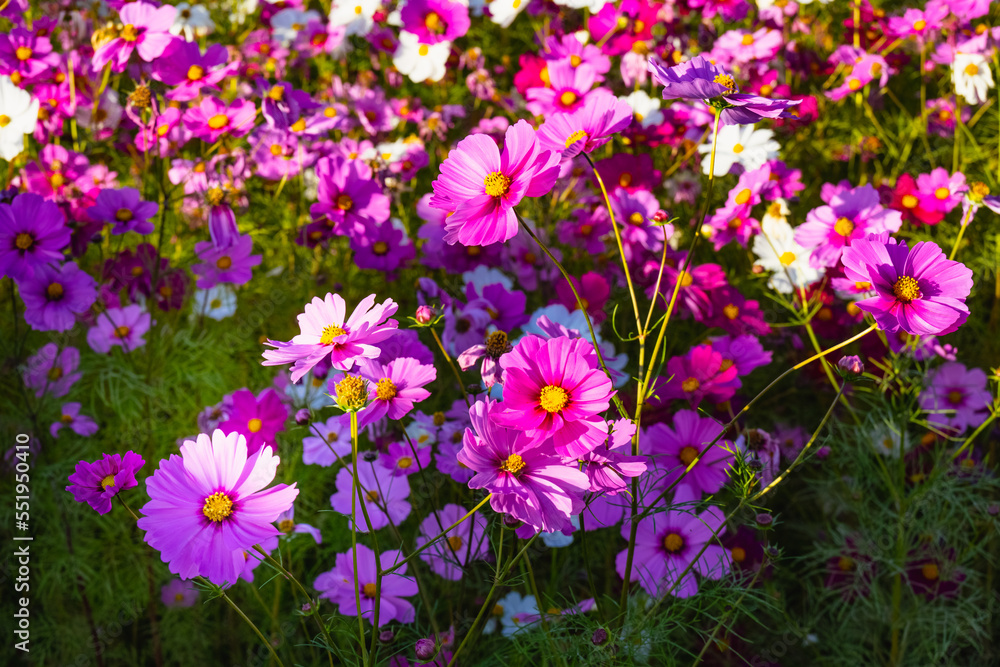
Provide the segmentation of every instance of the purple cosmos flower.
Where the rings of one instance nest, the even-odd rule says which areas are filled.
[[[72,233],[65,223],[65,216],[57,205],[34,193],[25,193],[16,196],[9,204],[0,203],[0,277],[8,276],[17,281],[31,277],[36,268],[52,262],[61,262],[63,258],[62,250],[70,243]]]
[[[354,261],[358,268],[380,271],[384,274],[387,280],[394,280],[396,270],[416,257],[415,245],[411,243],[404,230],[389,222],[369,226],[366,234],[361,236],[353,235],[350,244],[354,254]]]
[[[576,457],[591,451],[607,439],[607,424],[600,414],[609,408],[614,391],[611,380],[601,368],[589,340],[564,336],[546,339],[535,335],[527,335],[510,352],[501,357],[500,364],[503,368],[504,402],[492,416],[499,425],[526,431],[536,438],[552,438],[552,444],[561,455]]]
[[[132,53],[136,51],[144,62],[152,62],[161,55],[173,39],[169,31],[174,21],[176,8],[170,5],[157,6],[153,4],[141,1],[124,5],[118,14],[123,27],[114,29],[104,37],[110,39],[97,47],[92,58],[92,67],[98,71],[110,62],[114,71],[123,72]]]
[[[39,398],[47,393],[55,397],[65,396],[73,385],[82,377],[81,373],[75,372],[79,365],[80,354],[77,348],[68,346],[60,350],[56,343],[49,343],[44,346],[34,355],[28,359],[23,374],[23,379],[27,388],[36,390],[35,396]]]
[[[279,530],[286,535],[297,534],[307,534],[313,537],[317,545],[322,543],[322,536],[320,530],[308,524],[294,522],[295,509],[294,505],[286,511],[280,514],[275,521]]]
[[[787,109],[798,104],[798,100],[778,100],[741,93],[733,78],[724,68],[714,65],[702,54],[690,60],[672,67],[667,67],[661,62],[650,59],[648,67],[656,82],[664,87],[663,99],[700,99],[708,101],[719,97],[717,103],[720,109],[720,125],[741,124],[753,124],[764,118],[792,118]]]
[[[218,586],[235,583],[246,566],[245,551],[252,551],[253,546],[281,534],[272,524],[280,514],[290,508],[299,491],[293,485],[281,484],[262,490],[274,477],[279,461],[268,445],[248,456],[245,437],[237,433],[226,435],[219,429],[211,435],[199,434],[195,440],[186,440],[180,447],[181,456],[174,454],[161,461],[158,470],[146,480],[150,501],[141,510],[144,516],[138,520],[138,527],[146,532],[144,539],[151,547],[160,551],[162,560],[168,564],[170,571],[186,580],[201,575]]]
[[[409,442],[390,443],[380,458],[382,464],[397,476],[415,474],[427,468],[431,461],[432,450],[430,446],[418,446],[414,449]]]
[[[740,386],[737,368],[732,364],[724,364],[723,356],[710,345],[699,345],[694,347],[684,356],[672,357],[667,364],[667,376],[672,377],[660,391],[660,398],[686,398],[696,408],[703,399],[718,404],[729,400]]]
[[[600,89],[587,97],[584,105],[572,113],[557,113],[547,118],[546,122],[538,130],[537,137],[543,150],[551,150],[560,154],[563,161],[569,159],[582,152],[589,153],[610,141],[613,135],[628,127],[633,115],[631,107],[610,93]]]
[[[394,476],[392,471],[383,466],[376,457],[372,461],[358,460],[358,482],[366,507],[371,530],[378,530],[389,525],[390,521],[397,526],[408,517],[411,511],[411,505],[407,500],[410,494],[410,487],[406,476]],[[330,503],[334,510],[349,517],[351,516],[352,499],[354,495],[353,478],[353,469],[349,466],[339,469],[336,479],[336,492],[330,496]],[[369,532],[369,527],[360,506],[356,511],[358,532]]]
[[[463,448],[462,441],[464,426],[456,425],[450,425],[447,429],[451,434],[445,434],[446,440],[439,443],[433,460],[439,472],[451,478],[457,483],[464,485],[475,475],[475,471],[471,470],[456,457]],[[454,442],[450,439],[457,436],[458,442]]]
[[[422,387],[436,379],[436,368],[432,365],[422,365],[415,358],[396,358],[385,366],[375,361],[369,361],[360,368],[361,376],[368,380],[369,402],[368,406],[358,414],[358,427],[365,427],[385,417],[391,420],[399,420],[412,410],[414,403],[422,401],[430,396],[430,392]]]
[[[115,346],[121,346],[127,353],[145,345],[144,335],[151,327],[151,315],[136,304],[131,304],[121,308],[110,308],[97,316],[95,326],[88,331],[87,342],[94,351],[101,354],[107,353]]]
[[[969,311],[964,301],[972,289],[972,271],[959,262],[947,260],[939,246],[930,242],[917,242],[911,250],[905,242],[898,242],[886,233],[854,241],[844,252],[842,258],[847,278],[858,283],[868,283],[877,295],[857,302],[857,306],[873,315],[880,329],[890,334],[901,328],[911,335],[943,335],[957,330],[967,319]]]
[[[292,363],[291,381],[296,382],[322,360],[329,356],[332,367],[344,371],[351,370],[356,362],[362,359],[373,359],[379,357],[380,349],[376,345],[393,334],[398,326],[398,322],[389,318],[397,311],[398,305],[389,298],[376,307],[374,293],[360,302],[348,319],[346,315],[346,303],[341,296],[328,293],[323,301],[315,296],[298,317],[300,333],[287,342],[267,340],[266,344],[277,349],[264,351],[262,365],[268,366]]]
[[[627,478],[636,477],[646,472],[648,459],[646,455],[634,456],[630,455],[630,445],[636,429],[628,419],[621,419],[614,422],[608,439],[605,444],[584,455],[580,460],[586,464],[584,469],[590,481],[589,491],[611,496],[616,495],[628,488]]]
[[[385,223],[389,218],[391,200],[384,194],[380,185],[373,178],[372,171],[364,162],[334,155],[322,158],[316,163],[317,189],[317,202],[310,207],[310,212],[314,220],[331,229],[334,234],[363,237],[372,225]]]
[[[958,569],[954,561],[955,554],[951,552],[944,558],[927,557],[908,563],[906,567],[906,577],[914,592],[929,600],[933,600],[938,597],[951,598],[957,597],[962,584],[966,578],[965,573]]]
[[[218,141],[223,135],[228,134],[234,137],[244,136],[253,129],[256,112],[256,105],[249,100],[237,99],[227,104],[214,97],[204,97],[197,106],[188,107],[183,116],[184,125],[197,137],[211,143]]]
[[[730,463],[734,460],[732,441],[722,440],[716,443],[700,458],[697,457],[704,448],[723,432],[722,425],[708,417],[700,417],[696,412],[689,410],[680,410],[673,416],[671,425],[662,423],[651,426],[641,440],[647,452],[652,456],[657,468],[665,472],[658,482],[665,486],[671,484],[680,477],[692,462],[697,461],[691,471],[684,478],[684,484],[688,485],[699,495],[703,493],[713,494],[719,491],[728,480]]]
[[[448,580],[457,581],[461,579],[467,566],[474,560],[485,560],[490,553],[486,519],[480,514],[476,514],[447,533],[445,538],[439,540],[420,555],[421,559],[430,566],[435,573]],[[442,509],[427,516],[420,524],[420,533],[415,542],[418,549],[463,517],[466,513],[466,509],[457,504],[446,504]]]
[[[225,434],[238,433],[245,438],[248,454],[253,455],[265,444],[275,445],[275,435],[284,430],[285,423],[289,415],[288,410],[278,394],[272,389],[265,389],[258,397],[245,388],[232,393],[229,419],[218,426]]]
[[[472,428],[465,431],[462,450],[458,454],[458,461],[477,473],[468,483],[471,489],[483,488],[492,493],[491,506],[497,512],[507,514],[543,532],[571,529],[570,515],[579,513],[584,507],[582,495],[590,486],[588,477],[576,467],[575,462],[568,464],[524,431],[504,428],[497,423],[498,411],[501,405],[487,398],[473,405],[470,411]]]
[[[505,331],[496,330],[486,335],[484,343],[473,345],[458,355],[457,362],[462,370],[470,370],[481,358],[482,362],[480,371],[485,389],[490,389],[501,380],[502,369],[499,364],[499,359],[513,349],[509,342],[508,336]]]
[[[430,201],[431,206],[452,213],[445,221],[445,241],[450,244],[460,243],[467,246],[487,245],[511,239],[518,233],[518,222],[513,209],[525,196],[536,197],[547,194],[552,188],[558,175],[559,154],[541,149],[534,130],[525,121],[521,120],[506,131],[503,154],[499,151],[495,142],[486,135],[472,135],[460,141],[440,167],[441,175],[432,184],[434,193]]]
[[[678,303],[685,316],[689,312],[696,320],[701,321],[713,314],[711,310],[711,295],[714,291],[727,285],[725,272],[719,264],[708,263],[695,266],[690,265],[685,269],[680,269],[686,259],[687,251],[675,252],[671,258],[668,250],[668,260],[663,269],[663,277],[661,281],[659,294],[665,308],[671,297],[676,285],[679,281]],[[647,296],[653,298],[656,277],[660,269],[660,261],[649,261],[644,266],[645,277],[651,283],[646,290]]]
[[[748,300],[734,287],[727,285],[721,288],[713,290],[710,294],[712,316],[707,319],[705,325],[712,327],[719,327],[731,335],[738,335],[749,334],[761,336],[771,333],[771,329],[767,322],[758,302],[754,300]]]
[[[946,362],[930,373],[926,379],[924,391],[920,394],[920,407],[928,413],[928,421],[941,424],[960,435],[970,427],[978,426],[986,419],[988,406],[992,403],[992,396],[987,387],[987,378],[985,372],[979,368],[967,369],[963,364],[956,362]]]
[[[738,376],[746,376],[759,367],[765,366],[771,362],[773,354],[769,351],[765,351],[758,338],[753,335],[742,335],[740,336],[728,336],[713,337],[708,340],[715,351],[722,355],[723,359],[722,367],[723,371],[731,366],[736,366]]]
[[[492,325],[504,331],[510,331],[523,325],[528,319],[525,310],[527,299],[526,295],[523,291],[509,289],[510,286],[495,282],[483,285],[477,285],[475,281],[469,281],[466,285],[466,295],[469,307],[484,309],[489,315],[492,321]]]
[[[630,261],[645,254],[641,249],[658,253],[662,248],[663,240],[672,235],[672,227],[659,228],[653,222],[653,216],[660,208],[658,200],[651,192],[642,189],[630,191],[623,188],[615,188],[610,197],[610,203],[616,219],[621,228],[621,235],[624,246],[625,258]]]
[[[448,0],[409,0],[400,11],[400,18],[402,29],[418,36],[420,43],[427,44],[434,44],[444,41],[450,42],[465,35],[469,31],[470,23],[467,4]]]
[[[111,234],[117,235],[132,231],[141,234],[150,234],[154,229],[154,224],[148,220],[157,214],[160,206],[154,202],[142,201],[138,190],[131,188],[123,188],[116,190],[104,189],[99,192],[94,206],[87,210],[87,215],[94,221],[112,224]]]
[[[361,608],[360,615],[372,624],[374,617],[375,597],[379,594],[379,627],[391,622],[412,623],[415,618],[415,608],[404,597],[416,595],[419,591],[416,582],[405,574],[408,565],[404,565],[391,574],[383,576],[380,587],[376,585],[378,569],[387,570],[403,558],[399,550],[382,551],[378,562],[371,548],[359,543],[356,547],[358,567],[356,575],[359,591],[355,589],[354,551],[337,554],[334,568],[318,576],[313,585],[320,593],[319,597],[325,598],[338,605],[339,613],[348,616],[359,616],[357,601],[360,593]]]
[[[135,475],[145,462],[141,456],[129,450],[123,456],[119,454],[103,455],[102,459],[91,463],[79,461],[73,474],[69,475],[68,480],[71,484],[65,489],[73,494],[75,501],[87,503],[100,514],[106,514],[112,510],[112,498],[120,492],[138,486]]]
[[[830,198],[829,205],[814,209],[807,214],[806,222],[796,228],[794,236],[796,242],[805,248],[811,249],[810,262],[814,267],[834,267],[839,263],[843,250],[856,240],[867,238],[869,234],[898,231],[902,223],[901,212],[881,207],[878,192],[869,184],[857,188],[840,190]]]
[[[62,266],[54,265],[43,266],[36,269],[33,276],[20,282],[20,293],[25,305],[24,319],[35,331],[66,331],[74,327],[76,315],[86,312],[97,298],[96,282],[73,262],[68,262]]]
[[[175,578],[161,588],[161,602],[168,607],[192,607],[197,601],[200,593],[193,583]]]
[[[63,405],[60,419],[50,425],[50,434],[56,439],[60,430],[64,427],[68,427],[78,435],[84,437],[88,437],[94,434],[98,429],[96,422],[91,418],[85,415],[79,413],[81,405],[79,402],[71,402]]]
[[[691,509],[674,509],[697,503],[701,495],[686,485],[679,485],[670,509],[661,513],[655,513],[640,521],[637,532],[631,581],[637,581],[648,594],[659,598],[672,589],[672,595],[681,598],[691,597],[699,592],[695,572],[706,579],[720,579],[729,570],[731,563],[728,552],[720,545],[708,543],[724,532],[724,517],[722,512],[715,506],[697,514]],[[624,577],[627,554],[625,549],[616,557],[616,566],[619,576]],[[628,540],[631,528],[627,523],[622,529],[623,536]],[[681,578],[682,573],[693,563],[693,567]]]
[[[252,277],[252,267],[260,265],[263,256],[252,254],[253,242],[251,235],[240,236],[229,246],[220,249],[213,241],[203,241],[195,244],[195,251],[202,263],[191,266],[192,272],[199,276],[195,286],[201,289],[210,289],[221,283],[241,285],[250,281]]]
[[[303,463],[327,467],[337,462],[338,457],[343,458],[350,456],[352,449],[350,438],[349,426],[345,426],[345,420],[342,419],[342,415],[337,415],[324,422],[316,422],[310,427],[313,434],[303,439]]]
[[[205,88],[218,90],[217,84],[230,74],[230,68],[223,67],[228,59],[228,53],[224,45],[212,43],[202,55],[197,42],[181,40],[175,40],[165,56],[155,61],[152,73],[153,78],[172,88],[165,93],[168,100],[187,101],[196,99]]]

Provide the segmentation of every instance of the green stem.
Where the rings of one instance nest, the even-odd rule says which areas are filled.
[[[285,667],[275,651],[274,648],[257,627],[244,613],[234,601],[227,595],[225,591],[220,589],[220,595],[230,606],[249,626],[259,638],[269,651],[273,659],[279,667]],[[203,581],[207,581],[202,578]]]
[[[438,346],[452,370],[454,374],[466,405],[471,408],[471,404],[465,389],[460,373],[453,360],[446,350],[440,337],[434,327],[429,327]]]
[[[387,569],[382,572],[383,575],[392,573],[399,568],[441,539],[450,531],[464,522],[471,517],[491,499],[492,494],[489,494],[471,510],[436,536],[411,553],[406,558]]]
[[[358,619],[359,640],[361,647],[363,661],[367,663],[368,658],[363,619],[361,611],[361,594],[358,576],[357,543],[357,528],[356,515],[357,491],[359,487],[357,466],[358,448],[358,431],[357,412],[353,410],[350,413],[350,425],[352,444],[352,464],[353,484],[351,522],[351,533],[354,585]]]

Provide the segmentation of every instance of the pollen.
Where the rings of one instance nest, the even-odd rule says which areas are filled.
[[[259,432],[262,428],[263,424],[261,419],[257,418],[253,418],[248,421],[247,428],[251,433],[255,433]]]
[[[940,200],[944,200],[948,198],[951,194],[949,188],[943,187],[939,187],[934,192],[936,199]]]
[[[115,219],[120,222],[128,222],[132,220],[134,216],[132,211],[127,208],[119,208],[115,214]]]
[[[488,334],[485,340],[485,346],[487,355],[494,358],[498,358],[502,355],[507,352],[510,346],[508,337],[506,332],[498,330]]]
[[[341,193],[336,199],[336,204],[337,208],[343,211],[349,211],[353,206],[353,200],[349,195],[345,193]]]
[[[34,243],[34,237],[29,233],[22,232],[18,234],[15,239],[15,247],[19,250],[28,250]]]
[[[714,83],[718,83],[724,87],[730,92],[735,92],[736,86],[734,79],[729,75],[717,75],[713,80]]]
[[[130,327],[124,325],[117,327],[114,331],[114,336],[119,339],[124,339],[129,335],[130,331]]]
[[[949,402],[953,405],[960,405],[964,398],[964,393],[959,390],[952,390],[947,394],[947,398]]]
[[[368,397],[368,393],[365,380],[357,376],[347,376],[335,385],[335,392],[340,405],[349,410],[357,410],[365,407]]]
[[[202,510],[204,516],[213,522],[218,523],[232,515],[233,511],[233,501],[229,496],[221,492],[215,492],[206,498]]]
[[[744,151],[744,147],[742,144],[738,143],[736,143],[732,150],[734,154],[740,154]]]
[[[907,276],[901,276],[893,285],[893,293],[900,302],[908,304],[922,296],[918,282],[913,277]]]
[[[514,475],[518,475],[524,469],[526,465],[521,456],[517,454],[510,454],[501,464],[500,471],[509,473]]]
[[[47,285],[46,292],[47,298],[51,301],[59,300],[64,296],[64,288],[60,283],[54,282]]]
[[[901,202],[904,207],[910,209],[916,208],[919,202],[917,197],[913,195],[907,194],[902,197]]]
[[[444,30],[444,26],[438,14],[434,12],[430,12],[424,19],[424,24],[427,29],[432,32],[440,32]]]
[[[137,40],[138,34],[136,27],[132,24],[125,24],[120,33],[120,37],[124,40],[129,42],[133,42]]]
[[[550,413],[554,413],[558,412],[567,406],[569,402],[569,396],[565,389],[559,386],[553,385],[548,385],[542,388],[538,399],[540,407]]]
[[[457,552],[463,545],[463,539],[459,536],[452,536],[447,538],[447,542],[450,548],[453,552]]]
[[[576,130],[567,137],[565,144],[565,148],[569,148],[573,144],[578,141],[588,138],[588,134],[582,130]]]
[[[735,203],[739,205],[745,204],[751,199],[752,193],[750,189],[744,188],[738,193],[734,199]]]
[[[684,447],[679,454],[680,461],[686,466],[688,466],[697,459],[698,451],[695,447],[689,445]]]
[[[224,128],[229,124],[229,118],[224,114],[216,114],[211,117],[208,121],[208,125],[210,129],[216,130]]]
[[[370,599],[374,599],[376,595],[377,588],[375,583],[365,583],[362,588],[362,592],[364,596]]]
[[[692,376],[683,381],[681,386],[682,390],[686,393],[690,393],[695,391],[699,389],[700,383],[698,379]]]
[[[229,269],[232,265],[232,259],[228,256],[224,256],[219,258],[216,262],[217,268],[224,271]]]
[[[397,396],[397,387],[391,378],[382,378],[377,382],[376,389],[376,399],[384,401],[389,401],[393,399]]]
[[[562,93],[559,97],[559,101],[561,105],[565,107],[569,107],[573,105],[577,102],[578,98],[577,94],[573,91],[567,90]]]
[[[734,304],[727,304],[723,309],[723,313],[726,318],[730,320],[734,320],[738,317],[740,313],[740,309]]]
[[[484,181],[485,193],[490,196],[495,197],[500,197],[506,195],[510,189],[511,179],[499,171],[494,171],[487,175]]]
[[[278,529],[285,533],[290,533],[294,528],[294,522],[290,519],[284,519],[278,523]]]
[[[979,66],[973,63],[969,63],[964,69],[964,73],[969,76],[975,76],[979,74]]]
[[[796,254],[789,251],[786,251],[780,255],[778,259],[783,266],[789,266],[796,261]]]
[[[16,58],[21,61],[25,61],[32,57],[33,52],[31,48],[26,46],[21,46],[16,49],[15,54]]]
[[[684,541],[683,537],[676,533],[670,533],[664,538],[663,542],[664,548],[670,553],[676,553],[682,549],[684,545]]]
[[[100,483],[102,489],[106,489],[109,487],[115,487],[115,480],[114,475],[110,474],[102,479]]]
[[[855,228],[854,222],[846,218],[842,217],[837,219],[833,229],[835,233],[845,238],[850,236],[853,232]]]

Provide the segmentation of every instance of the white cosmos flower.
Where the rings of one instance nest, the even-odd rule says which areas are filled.
[[[174,22],[170,29],[170,33],[177,36],[183,35],[185,40],[192,41],[197,37],[206,35],[214,31],[215,25],[210,17],[208,9],[201,5],[191,5],[185,1],[176,5],[176,12]]]
[[[374,25],[374,15],[381,5],[381,0],[336,0],[331,9],[329,17],[331,27],[344,26],[346,30],[346,36],[367,34]]]
[[[321,17],[319,13],[313,10],[305,11],[289,8],[280,11],[271,18],[271,26],[274,38],[284,46],[290,45],[294,40],[300,31],[304,29],[310,21],[319,21]]]
[[[804,287],[818,280],[821,275],[820,271],[812,267],[809,262],[810,252],[794,241],[794,228],[783,218],[766,216],[761,225],[761,233],[755,237],[752,249],[762,267],[772,272],[768,285],[780,293],[791,294],[794,288]]]
[[[622,101],[628,104],[632,109],[635,115],[636,120],[645,128],[653,125],[658,125],[663,122],[664,116],[660,108],[660,99],[656,98],[652,98],[644,91],[640,90],[632,93],[626,97],[618,98]]]
[[[596,13],[600,11],[607,2],[609,0],[553,0],[555,4],[575,9],[580,9],[587,8],[592,13]]]
[[[0,76],[0,157],[8,161],[19,155],[24,149],[24,135],[33,133],[36,127],[39,108],[39,101],[35,99],[27,92],[16,86],[8,76]]]
[[[400,43],[393,57],[393,62],[399,72],[408,76],[413,82],[418,83],[428,80],[433,82],[440,81],[446,72],[446,62],[450,54],[451,43],[447,41],[440,42],[436,44],[421,44],[417,35],[403,30],[399,35]]]
[[[78,123],[94,132],[105,130],[116,130],[121,120],[123,109],[119,101],[118,95],[113,89],[107,89],[102,97],[94,115],[93,103],[89,102],[77,105],[75,118]]]
[[[530,623],[529,618],[539,615],[539,610],[535,599],[533,595],[522,596],[516,592],[511,592],[496,603],[502,610],[501,623],[503,627],[502,632],[504,636],[510,636]]]
[[[769,130],[755,130],[753,125],[727,125],[719,130],[715,159],[715,176],[722,176],[728,173],[734,164],[741,164],[748,172],[758,168],[770,159],[777,157],[777,152],[780,146],[773,138],[773,132]],[[707,175],[711,166],[712,137],[709,137],[706,143],[698,147],[699,152],[705,155],[702,162],[703,173]]]
[[[234,290],[226,284],[220,284],[207,290],[195,290],[195,306],[192,316],[203,315],[214,320],[220,321],[235,314],[237,306],[237,299]]]
[[[531,0],[492,0],[489,4],[489,8],[491,15],[491,20],[502,27],[508,28],[520,12],[526,8]]]
[[[989,62],[985,56],[977,54],[956,53],[952,66],[951,80],[957,95],[962,95],[970,105],[977,105],[985,103],[988,99],[988,91],[994,87],[994,81]]]
[[[242,24],[246,21],[247,17],[256,13],[258,6],[258,0],[235,0],[234,7],[234,14],[239,24]]]

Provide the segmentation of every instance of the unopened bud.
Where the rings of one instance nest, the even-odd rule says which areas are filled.
[[[661,209],[659,209],[652,215],[651,220],[655,223],[661,223],[666,222],[669,218],[667,213]]]
[[[415,652],[417,659],[425,661],[433,658],[437,651],[435,643],[432,639],[426,638],[421,638],[415,642]]]
[[[434,309],[426,305],[421,305],[416,309],[415,316],[415,320],[420,324],[427,324],[431,322],[435,315]]]
[[[389,630],[384,630],[379,635],[379,641],[385,644],[391,643],[394,639],[395,636],[393,631]]]
[[[597,628],[594,632],[592,636],[591,640],[594,645],[599,646],[605,643],[608,639],[608,635],[607,631],[603,628]]]
[[[297,411],[295,415],[295,421],[297,425],[302,426],[308,425],[311,419],[310,411],[306,407]]]
[[[354,412],[362,409],[367,406],[368,398],[368,390],[366,381],[362,378],[358,376],[345,376],[342,380],[335,385],[336,396],[336,400],[341,409],[347,412]]]
[[[864,372],[864,365],[860,357],[855,355],[841,357],[837,364],[838,373],[847,381],[855,381],[861,378]]]
[[[763,528],[767,528],[771,526],[773,522],[773,518],[771,514],[764,512],[766,513],[758,513],[755,518],[756,522],[758,526]]]

